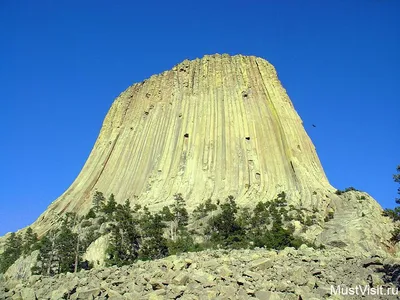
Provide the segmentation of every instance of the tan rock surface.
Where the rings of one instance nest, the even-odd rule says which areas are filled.
[[[235,196],[240,204],[255,202],[261,199],[271,199],[284,190],[293,201],[311,206],[320,205],[320,200],[311,197],[313,191],[334,191],[328,182],[311,141],[304,129],[301,120],[277,77],[274,67],[264,59],[244,56],[213,55],[190,61],[184,61],[168,71],[130,87],[116,99],[106,117],[98,139],[82,171],[67,191],[51,204],[49,208],[38,220],[36,228],[49,226],[56,215],[68,211],[87,212],[91,205],[91,198],[96,189],[107,195],[113,192],[121,202],[128,198],[137,203],[148,205],[150,209],[157,209],[171,202],[174,193],[182,193],[190,209],[208,198],[222,199],[229,195]]]
[[[386,250],[390,248],[386,241],[390,238],[390,231],[393,226],[388,219],[381,216],[382,209],[376,201],[368,196],[362,205],[353,197],[350,201],[345,195],[338,196],[334,194],[335,189],[329,184],[319,160],[314,146],[303,127],[302,122],[280,81],[273,66],[264,59],[252,56],[213,55],[190,61],[186,60],[170,70],[133,85],[117,97],[106,116],[98,138],[86,163],[74,182],[38,219],[31,227],[42,235],[67,212],[87,213],[92,204],[92,197],[97,189],[107,195],[113,192],[120,203],[129,198],[133,204],[147,205],[151,210],[157,210],[172,203],[174,194],[181,193],[186,201],[189,211],[208,198],[223,199],[232,194],[240,205],[249,205],[274,199],[279,192],[286,191],[288,203],[311,212],[318,210],[318,217],[321,221],[333,210],[335,217],[325,224],[318,223],[303,234],[310,240],[330,243],[341,240],[347,245],[362,252],[376,248]]]
[[[105,264],[106,253],[107,247],[109,243],[109,234],[101,236],[90,245],[84,254],[82,258],[83,260],[87,260],[93,263],[93,267],[104,266]]]

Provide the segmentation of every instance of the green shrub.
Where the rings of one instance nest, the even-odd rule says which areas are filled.
[[[83,228],[88,227],[92,225],[92,222],[88,220],[84,220],[81,224],[82,229]]]
[[[217,205],[212,203],[212,201],[211,199],[207,199],[205,202],[200,204],[194,209],[193,214],[196,220],[203,218],[207,216],[209,212],[211,212],[217,210]]]
[[[304,225],[309,226],[311,226],[315,224],[316,223],[315,216],[307,216],[306,221],[305,219]]]
[[[100,227],[103,223],[107,222],[107,220],[104,216],[101,216],[101,217],[97,219],[97,223]]]
[[[95,218],[96,216],[96,214],[93,208],[91,208],[87,214],[86,213],[85,219]]]
[[[329,214],[325,217],[324,221],[327,222],[332,219],[334,218],[334,213],[335,212],[331,211],[327,213]]]
[[[198,251],[202,249],[200,245],[195,243],[193,237],[191,236],[187,233],[185,233],[177,238],[175,241],[170,240],[167,242],[168,250],[168,251],[170,255],[174,255],[186,252],[193,252]]]

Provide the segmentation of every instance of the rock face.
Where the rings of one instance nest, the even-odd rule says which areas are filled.
[[[327,241],[338,246],[358,247],[363,251],[381,247],[390,237],[391,222],[381,216],[381,207],[369,195],[361,205],[354,194],[351,199],[333,194],[335,189],[329,184],[312,143],[304,129],[301,120],[288,96],[279,81],[274,67],[264,59],[251,56],[212,55],[191,61],[184,61],[170,70],[129,87],[113,103],[105,119],[98,138],[90,155],[80,174],[66,192],[53,202],[33,225],[33,229],[40,234],[45,233],[66,212],[86,213],[92,205],[92,197],[96,190],[108,195],[114,193],[118,202],[122,202],[129,198],[133,204],[147,205],[150,210],[157,210],[172,203],[174,194],[182,193],[189,211],[207,199],[223,199],[232,194],[239,205],[249,205],[274,199],[278,193],[285,192],[289,204],[310,212],[317,211],[321,220],[331,213],[337,216],[325,225],[316,225],[304,234],[311,240]],[[370,218],[367,223],[363,216]],[[358,243],[361,238],[364,245]]]
[[[93,242],[88,248],[81,259],[89,261],[93,264],[93,267],[103,266],[105,264],[106,252],[107,247],[109,243],[109,235],[103,235]]]
[[[302,126],[302,122],[278,79],[274,67],[264,59],[244,56],[214,55],[191,61],[184,61],[170,70],[130,87],[115,100],[104,121],[100,134],[82,171],[67,191],[57,199],[41,217],[37,225],[51,222],[54,215],[68,211],[85,212],[90,208],[92,196],[96,189],[107,195],[114,193],[120,202],[128,198],[133,202],[148,205],[150,209],[156,209],[172,202],[174,193],[182,193],[189,209],[209,198],[222,199],[229,195],[234,195],[240,205],[274,198],[276,194],[285,191],[292,200],[310,206],[319,205],[319,199],[310,197],[315,190],[322,193],[334,190],[329,184],[312,143]]]
[[[3,277],[7,279],[20,280],[25,280],[29,278],[32,274],[31,268],[35,266],[37,261],[37,258],[39,254],[39,250],[34,250],[30,255],[26,256],[22,256],[16,261],[14,263],[6,272]]]

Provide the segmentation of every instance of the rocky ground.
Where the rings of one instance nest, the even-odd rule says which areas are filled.
[[[24,281],[0,281],[0,299],[21,299],[25,300],[44,299],[182,299],[291,299],[295,300],[330,299],[399,299],[400,297],[383,295],[362,296],[360,289],[357,296],[332,295],[331,286],[354,287],[386,287],[396,287],[399,259],[375,256],[369,257],[355,257],[347,251],[337,248],[326,250],[315,250],[304,245],[299,249],[287,248],[279,252],[264,249],[248,250],[211,250],[195,253],[188,253],[153,261],[141,261],[129,266],[92,269],[74,274],[69,273],[50,277],[35,275]]]

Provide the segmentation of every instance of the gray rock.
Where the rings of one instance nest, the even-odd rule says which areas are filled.
[[[254,269],[265,270],[272,267],[274,265],[274,261],[270,259],[264,258],[260,259],[258,259],[251,262],[251,269],[254,270]]]
[[[163,280],[159,278],[151,278],[149,281],[149,282],[151,285],[153,290],[165,289],[164,288]]]
[[[257,272],[253,272],[249,270],[247,270],[243,272],[243,276],[245,276],[251,278],[250,280],[261,280],[262,278],[262,276]]]
[[[231,269],[226,265],[225,264],[223,265],[217,269],[218,274],[222,277],[224,278],[231,277],[232,277],[233,273]]]
[[[185,285],[189,279],[189,277],[187,273],[185,272],[178,272],[178,273],[173,279],[173,283],[174,283],[178,285]]]
[[[280,300],[282,299],[278,293],[267,291],[256,291],[255,293],[255,297],[260,300]]]
[[[215,280],[215,276],[211,274],[200,270],[197,270],[193,272],[190,277],[197,282],[201,283],[203,286],[204,287],[210,286],[214,281]]]
[[[23,300],[22,296],[20,292],[16,292],[15,294],[11,296],[11,299],[14,300]]]
[[[31,288],[23,288],[21,292],[21,296],[23,300],[34,300],[38,299],[36,297],[35,291]]]
[[[117,291],[111,289],[107,289],[105,294],[107,298],[107,299],[114,300],[125,300],[125,299],[122,294]]]
[[[126,293],[123,295],[125,299],[126,300],[140,299],[141,295],[140,293],[134,292],[128,292],[130,293]]]
[[[317,294],[322,298],[326,298],[326,297],[331,295],[331,289],[330,287],[320,286],[319,286],[316,291]]]
[[[303,268],[297,268],[294,270],[292,270],[290,277],[291,281],[296,285],[301,286],[305,285],[313,278],[309,278],[308,274],[305,272]]]
[[[101,289],[97,287],[98,288],[93,288],[89,289],[85,288],[78,288],[75,294],[76,299],[92,299],[100,295]]]
[[[380,257],[377,257],[373,258],[367,259],[362,262],[364,268],[366,268],[372,266],[382,266],[383,264],[382,259]]]
[[[28,280],[30,282],[28,283],[32,285],[34,284],[38,281],[41,280],[42,276],[43,275],[31,275]]]
[[[236,292],[236,288],[235,288],[232,286],[221,286],[219,287],[220,295],[223,299],[235,299]]]
[[[51,300],[57,300],[64,299],[68,296],[69,292],[68,292],[67,288],[64,287],[60,287],[60,288],[56,290],[51,293]]]
[[[22,256],[17,259],[8,269],[3,276],[8,279],[24,280],[28,278],[32,275],[31,268],[35,266],[37,262],[37,258],[40,250],[36,250],[31,253],[32,254],[25,256],[27,257]]]

